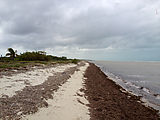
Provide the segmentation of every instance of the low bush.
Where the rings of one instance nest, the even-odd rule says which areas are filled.
[[[73,58],[72,63],[77,64],[79,61],[80,60],[74,59]]]
[[[17,58],[17,60],[24,61],[48,61],[49,59],[46,54],[45,54],[41,52],[26,52],[22,54],[20,54]]]
[[[7,56],[3,57],[1,55],[0,60],[0,62],[14,62],[18,61],[16,62],[20,61],[19,62],[23,61],[27,61],[29,62],[34,61],[45,62],[45,63],[42,64],[47,64],[46,62],[51,61],[51,62],[53,61],[59,63],[73,63],[77,64],[79,60],[75,59],[66,59],[68,58],[64,56],[60,57],[50,55],[46,55],[46,52],[42,51],[34,51],[32,52],[25,52],[19,55],[16,54],[16,51],[15,53],[16,57],[15,55],[13,59],[13,57],[5,57]],[[1,67],[5,67],[5,64],[4,66],[2,65]],[[17,66],[19,65],[14,65]],[[12,66],[11,64],[10,66]]]

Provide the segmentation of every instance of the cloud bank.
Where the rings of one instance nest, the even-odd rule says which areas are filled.
[[[5,51],[8,47],[12,47],[19,50],[19,52],[29,50],[46,50],[48,53],[58,55],[65,55],[69,57],[75,57],[93,59],[117,59],[121,56],[123,60],[127,59],[127,55],[131,57],[129,59],[145,58],[148,59],[152,57],[160,60],[160,56],[156,55],[160,48],[160,1],[154,0],[113,0],[52,0],[26,0],[28,1],[16,0],[12,1],[8,0],[0,0],[0,51],[3,55]],[[136,55],[139,53],[141,55]]]

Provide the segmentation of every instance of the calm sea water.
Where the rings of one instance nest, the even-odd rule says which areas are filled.
[[[102,71],[115,81],[116,83],[120,85],[127,90],[139,96],[142,96],[144,101],[145,100],[146,100],[148,104],[158,110],[160,110],[160,62],[120,62],[102,61],[94,61],[95,64],[100,67]]]

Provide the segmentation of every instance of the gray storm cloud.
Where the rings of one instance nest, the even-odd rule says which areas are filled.
[[[107,51],[107,50],[130,49],[147,49],[160,48],[160,11],[159,7],[160,5],[160,1],[154,0],[114,0],[70,0],[29,0],[25,1],[19,0],[0,0],[0,49],[1,51],[9,47],[13,47],[20,50],[47,50],[51,53],[52,50],[58,54],[65,54],[69,56],[74,56],[75,53],[78,56],[87,57],[84,54],[90,51],[98,50],[102,50]],[[78,54],[73,51],[79,52]]]

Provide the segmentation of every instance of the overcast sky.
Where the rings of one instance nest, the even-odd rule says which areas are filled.
[[[71,57],[88,59],[115,60],[160,60],[160,0],[0,0],[0,54],[5,54],[7,48],[12,47],[20,52],[36,50],[45,50],[48,54]]]

